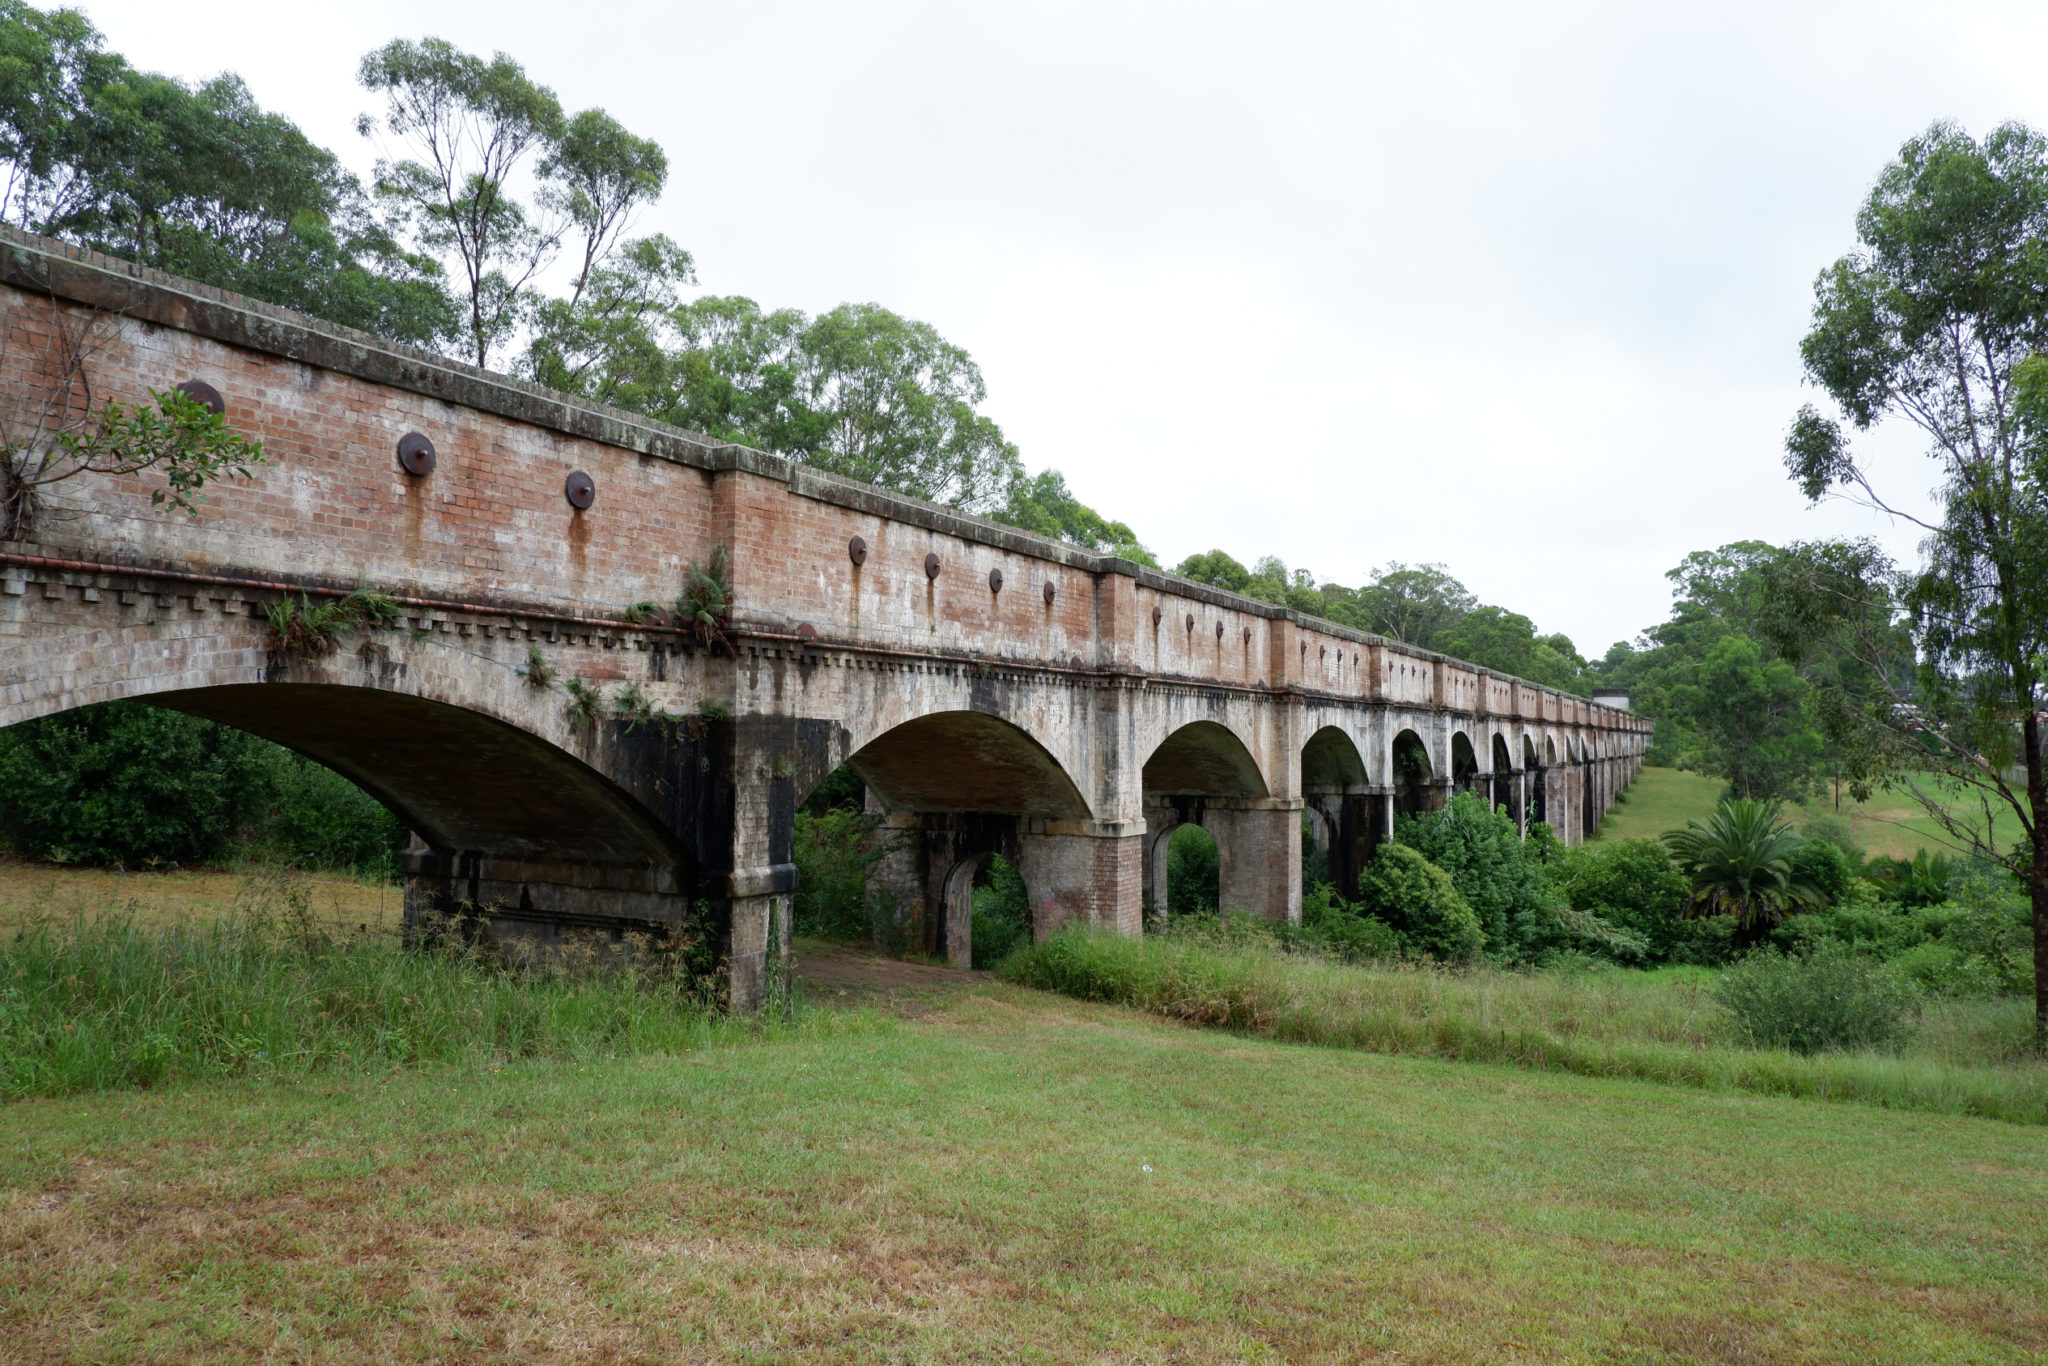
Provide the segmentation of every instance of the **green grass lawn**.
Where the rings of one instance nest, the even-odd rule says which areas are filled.
[[[916,1020],[844,1015],[779,1039],[728,1040],[684,1055],[221,1083],[10,1103],[0,1113],[0,1357],[23,1360],[774,1361],[2029,1362],[2048,1351],[2048,1130],[1269,1043],[989,983],[926,1004]]]
[[[1600,824],[1599,839],[1651,838],[1711,813],[1726,785],[1720,779],[1670,768],[1644,767],[1626,790],[1626,801],[1617,805]],[[1906,793],[1877,792],[1869,803],[1857,803],[1844,795],[1838,813],[1831,794],[1785,813],[1796,825],[1815,813],[1839,814],[1848,821],[1856,838],[1869,854],[1907,858],[1923,847],[1933,852],[1953,852],[1950,840],[1916,800]],[[2000,840],[2016,839],[2018,824],[2006,814],[1996,826]]]

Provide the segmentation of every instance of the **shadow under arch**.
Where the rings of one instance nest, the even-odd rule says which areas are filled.
[[[1453,733],[1451,745],[1451,776],[1453,788],[1464,791],[1476,791],[1479,785],[1479,771],[1475,749],[1469,736],[1463,731]]]
[[[1398,814],[1415,815],[1434,808],[1441,791],[1434,782],[1434,773],[1426,745],[1415,731],[1404,729],[1395,736],[1391,746],[1392,775],[1395,789],[1395,806]]]
[[[1263,798],[1269,795],[1268,786],[1247,746],[1233,731],[1217,722],[1202,720],[1183,725],[1165,738],[1146,760],[1142,772],[1143,789],[1148,794],[1251,798]]]
[[[146,702],[226,724],[283,745],[336,771],[394,811],[408,827],[434,848],[481,852],[510,857],[635,864],[686,863],[690,852],[645,804],[604,774],[548,741],[482,712],[399,692],[340,684],[266,683],[218,686],[149,695]]]
[[[1328,879],[1341,897],[1356,899],[1361,873],[1389,832],[1385,827],[1386,803],[1383,797],[1370,794],[1368,771],[1358,748],[1348,733],[1333,725],[1318,729],[1304,745],[1301,758],[1303,796],[1315,844],[1325,859]]]
[[[879,735],[849,757],[848,763],[886,807],[892,810],[949,813],[988,813],[1056,819],[1089,819],[1092,814],[1083,795],[1057,759],[1024,729],[996,716],[970,710],[932,713],[906,721]]]
[[[1491,770],[1489,805],[1496,808],[1505,809],[1520,827],[1523,819],[1518,793],[1519,780],[1512,772],[1514,764],[1511,750],[1504,734],[1496,730],[1491,741]]]
[[[1164,915],[1170,899],[1168,883],[1169,854],[1174,830],[1182,824],[1202,825],[1216,842],[1220,879],[1227,886],[1231,875],[1231,823],[1223,807],[1269,797],[1269,787],[1248,747],[1231,729],[1215,721],[1197,720],[1177,728],[1156,746],[1143,765],[1141,776],[1146,824],[1141,896],[1150,916]]]
[[[871,803],[889,812],[887,840],[869,881],[872,889],[896,908],[882,914],[883,931],[964,968],[973,962],[972,903],[975,877],[996,853],[1016,867],[1030,897],[1046,892],[1044,870],[1035,853],[1049,823],[1091,821],[1091,806],[1059,760],[1029,732],[1006,719],[980,711],[954,710],[929,713],[902,722],[875,736],[850,755],[846,764],[865,786]]]
[[[1547,768],[1540,759],[1534,738],[1526,733],[1522,736],[1523,767],[1526,771],[1526,791],[1524,809],[1525,831],[1534,824],[1548,821],[1548,804],[1547,797],[1548,775]]]

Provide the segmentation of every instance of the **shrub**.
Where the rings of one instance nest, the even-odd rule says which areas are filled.
[[[26,857],[138,867],[167,862],[198,863],[221,856],[233,834],[255,814],[265,794],[268,745],[252,735],[184,714],[133,702],[111,702],[21,724],[0,733],[0,837]]]
[[[1673,866],[1662,843],[1648,839],[1593,842],[1573,848],[1560,848],[1545,869],[1551,886],[1576,911],[1592,915],[1616,929],[1637,935],[1645,945],[1641,956],[1650,961],[1689,961],[1680,956],[1679,945],[1697,938],[1682,915],[1689,885]]]
[[[1303,898],[1300,938],[1308,946],[1337,957],[1356,961],[1397,956],[1401,947],[1400,936],[1388,923],[1345,902],[1326,881],[1310,885]]]
[[[1948,899],[1950,883],[1956,871],[1946,856],[1941,854],[1930,855],[1925,849],[1920,849],[1912,860],[1880,857],[1871,861],[1869,875],[1886,899],[1908,908],[1932,905]]]
[[[1396,825],[1396,839],[1445,872],[1477,917],[1488,946],[1503,954],[1520,946],[1517,930],[1536,930],[1536,914],[1555,902],[1540,865],[1529,858],[1514,820],[1469,793],[1457,793],[1444,810],[1403,819]]]
[[[246,837],[253,853],[299,868],[344,871],[389,879],[396,877],[398,856],[408,838],[404,825],[394,814],[341,775],[296,753],[265,743],[267,802]]]
[[[1805,882],[1819,897],[1823,905],[1832,905],[1848,895],[1852,884],[1859,880],[1860,865],[1853,864],[1846,853],[1833,842],[1804,836],[1792,852],[1791,862],[1795,879]]]
[[[868,880],[871,870],[887,851],[872,838],[880,825],[880,817],[844,808],[831,808],[818,815],[802,810],[795,815],[794,856],[799,881],[792,900],[795,932],[833,940],[855,942],[875,939],[877,931],[868,907]]]
[[[1910,991],[1893,971],[1836,943],[1822,943],[1804,957],[1789,957],[1768,951],[1756,953],[1723,972],[1715,993],[1732,1017],[1736,1031],[1745,1042],[1761,1047],[1781,1047],[1799,1053],[1844,1049],[1896,1047],[1906,1033],[1906,1015],[1914,1002]]]
[[[1855,839],[1849,821],[1839,816],[1820,812],[1809,817],[1800,831],[1806,839],[1831,844],[1844,854],[1852,869],[1861,870],[1866,860],[1866,852]]]
[[[1366,912],[1396,929],[1404,946],[1422,954],[1453,961],[1470,960],[1484,948],[1486,940],[1479,918],[1446,871],[1406,844],[1384,844],[1360,877],[1360,904]]]
[[[1220,855],[1214,838],[1200,826],[1191,824],[1177,827],[1169,836],[1167,892],[1167,913],[1172,916],[1212,914],[1220,908]]]
[[[1011,862],[1000,855],[991,855],[986,867],[987,884],[973,889],[971,927],[972,966],[978,969],[994,968],[1020,946],[1030,942],[1032,933],[1028,896],[1021,875]]]

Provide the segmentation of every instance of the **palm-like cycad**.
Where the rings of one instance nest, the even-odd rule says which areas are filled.
[[[1786,911],[1820,902],[1820,893],[1799,873],[1792,858],[1802,839],[1789,826],[1779,821],[1774,805],[1747,799],[1724,799],[1706,821],[1691,820],[1685,829],[1668,832],[1662,838],[1693,889],[1686,908],[1689,915],[1732,914],[1737,922],[1737,944],[1755,944],[1780,923]]]

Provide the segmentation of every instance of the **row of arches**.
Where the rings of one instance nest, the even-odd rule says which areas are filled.
[[[1169,730],[1141,760],[1138,805],[1133,833],[1090,832],[1097,841],[1135,840],[1137,885],[1118,927],[1133,931],[1138,917],[1161,915],[1178,898],[1173,882],[1175,837],[1197,826],[1214,845],[1214,901],[1222,908],[1281,918],[1298,916],[1305,853],[1344,896],[1355,895],[1360,875],[1400,818],[1443,807],[1453,791],[1469,791],[1508,813],[1525,833],[1538,821],[1550,822],[1569,843],[1593,832],[1614,791],[1634,772],[1629,760],[1616,759],[1614,773],[1595,774],[1594,748],[1578,735],[1495,732],[1478,748],[1464,727],[1439,734],[1435,752],[1416,726],[1403,726],[1385,743],[1381,763],[1370,766],[1356,738],[1341,725],[1321,725],[1299,746],[1297,771],[1269,777],[1245,739],[1223,719],[1197,718]],[[1065,773],[1051,749],[1008,720],[979,713],[938,713],[896,725],[853,752],[848,764],[867,787],[869,808],[888,817],[898,845],[876,875],[904,906],[925,951],[964,965],[972,961],[973,891],[997,856],[1021,873],[1036,933],[1074,918],[1059,892],[1074,881],[1072,825],[1093,822],[1118,793]]]

